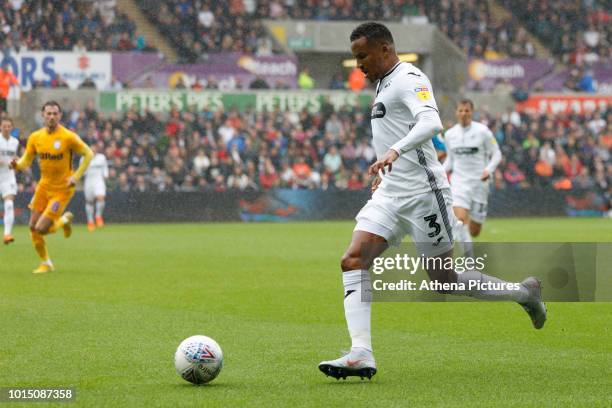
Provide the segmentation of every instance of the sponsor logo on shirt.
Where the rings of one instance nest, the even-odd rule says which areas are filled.
[[[56,140],[55,142],[54,140],[53,147],[57,150],[59,150],[61,147],[61,142],[60,140]]]
[[[42,153],[38,156],[42,160],[60,160],[64,157],[63,153],[56,154],[48,153]]]
[[[427,86],[422,85],[416,88],[415,87],[415,92],[418,98],[422,101],[426,101],[430,99],[430,92]]]
[[[477,154],[480,148],[476,147],[459,147],[461,148],[457,148],[453,149],[453,152],[458,155],[470,155]]]
[[[386,108],[382,102],[377,102],[379,103],[374,104],[372,108],[371,115],[371,119],[381,118],[385,116],[386,112]]]
[[[16,153],[15,151],[7,150],[0,150],[0,156],[13,157]]]

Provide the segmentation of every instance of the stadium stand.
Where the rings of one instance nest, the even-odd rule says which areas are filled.
[[[0,42],[3,52],[26,50],[104,51],[113,50],[123,51],[136,50],[150,50],[142,37],[137,35],[134,23],[126,15],[116,12],[114,0],[92,1],[62,0],[64,1],[52,0],[47,1],[39,0],[24,1],[20,0],[0,0]]]
[[[368,113],[347,108],[335,113],[331,107],[323,107],[321,114],[276,112],[263,113],[230,111],[174,112],[168,117],[148,112],[105,115],[90,107],[76,108],[65,115],[69,127],[75,129],[86,141],[99,145],[111,162],[111,190],[166,191],[287,188],[362,189],[370,185],[364,171],[374,158]],[[234,51],[265,55],[276,52],[259,20],[266,18],[313,19],[317,20],[382,19],[389,21],[432,21],[471,56],[492,57],[502,54],[514,57],[528,57],[534,55],[525,31],[515,20],[498,21],[493,18],[486,0],[459,1],[455,0],[362,1],[333,0],[333,7],[325,7],[322,0],[309,0],[303,4],[292,1],[263,0],[259,1],[234,0],[222,3],[204,0],[139,0],[141,7],[175,43],[187,60],[194,61],[208,53]],[[612,114],[610,110],[581,116],[559,114],[534,116],[513,112],[497,115],[480,112],[476,118],[491,126],[504,154],[504,161],[494,176],[496,188],[523,188],[531,186],[552,186],[556,188],[591,187],[608,192],[612,177],[609,151],[612,146]],[[114,9],[114,1],[0,0],[1,41],[4,49],[13,48],[68,50],[121,50],[140,49],[143,43],[136,40],[134,24]],[[515,0],[503,0],[503,4],[523,20],[528,28],[542,37],[562,59],[574,63],[582,62],[575,51],[585,44],[589,53],[604,57],[610,52],[609,16],[596,0],[584,1],[575,6],[566,1],[538,2],[529,0],[522,9]],[[567,90],[580,90],[581,73],[578,69],[566,82]],[[21,177],[21,189],[32,189],[30,174]],[[344,88],[344,81],[339,77],[334,79],[333,88]],[[553,13],[551,20],[526,18]],[[60,77],[48,86],[65,87]],[[566,41],[569,47],[559,46],[554,38]],[[562,35],[551,35],[561,29]]]
[[[236,51],[266,55],[275,51],[273,45],[260,23],[260,19],[368,20],[433,22],[469,55],[494,58],[503,55],[515,57],[533,57],[533,47],[527,39],[526,31],[512,21],[494,21],[486,0],[472,0],[468,2],[439,0],[431,1],[419,0],[378,2],[374,1],[353,2],[344,0],[334,0],[330,6],[329,1],[311,0],[305,2],[264,0],[259,2],[236,0],[225,3],[219,3],[208,0],[139,0],[142,9],[181,50],[184,57],[191,61],[201,58],[203,53],[226,51]]]
[[[370,144],[369,114],[347,107],[335,112],[331,104],[315,114],[304,111],[298,114],[276,111],[264,113],[231,111],[173,112],[167,117],[149,112],[129,111],[123,114],[104,115],[91,107],[78,107],[64,115],[66,124],[78,132],[88,143],[95,144],[107,155],[110,167],[109,191],[213,191],[283,188],[359,189],[369,188],[369,178],[364,174],[376,155]],[[609,154],[612,143],[612,110],[584,115],[528,115],[512,111],[497,116],[478,111],[475,118],[489,125],[501,147],[504,158],[495,175],[494,188],[527,188],[531,186],[551,186],[558,189],[568,189],[574,187],[590,188],[608,194],[612,185],[612,162]],[[31,175],[25,173],[20,180],[22,190],[32,190]]]
[[[503,0],[502,2],[505,7],[513,12],[528,29],[542,39],[545,43],[561,61],[567,64],[580,65],[606,59],[612,57],[611,47],[612,33],[610,2],[598,0],[582,0],[578,1],[564,0],[549,0],[545,1],[537,0]]]
[[[159,27],[160,31],[171,39],[180,51],[183,59],[188,62],[194,62],[204,59],[206,53],[215,52],[241,52],[260,55],[271,55],[276,52],[272,42],[260,21],[256,19],[252,9],[246,8],[247,2],[240,0],[234,0],[227,2],[218,2],[210,0],[197,1],[175,0],[138,0],[139,5],[148,17]]]

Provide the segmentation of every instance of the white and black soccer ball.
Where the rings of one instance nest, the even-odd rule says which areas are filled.
[[[178,347],[175,354],[175,367],[179,375],[185,380],[194,384],[205,384],[217,377],[221,370],[223,365],[223,356],[222,351],[218,343],[211,338],[201,335],[196,335],[183,340]]]

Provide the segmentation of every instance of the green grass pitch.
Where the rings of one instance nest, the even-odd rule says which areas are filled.
[[[182,407],[297,406],[380,407],[435,406],[597,407],[612,406],[612,303],[549,303],[549,321],[542,331],[534,331],[526,315],[517,304],[480,302],[444,303],[376,303],[373,308],[373,341],[380,372],[369,382],[353,378],[338,382],[318,372],[318,361],[337,357],[349,344],[343,313],[339,260],[354,227],[352,222],[324,223],[254,224],[113,225],[91,234],[78,225],[69,241],[58,235],[47,239],[58,272],[37,277],[30,272],[38,263],[24,226],[15,230],[16,244],[0,248],[0,386],[23,387],[76,386],[77,398],[73,406],[155,406]],[[486,221],[482,241],[612,241],[612,221],[601,219],[510,219]],[[219,377],[209,385],[197,387],[184,382],[174,371],[173,353],[181,340],[197,333],[216,338],[225,352],[225,366]]]

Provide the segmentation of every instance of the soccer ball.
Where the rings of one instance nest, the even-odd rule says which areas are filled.
[[[194,384],[203,384],[211,381],[219,375],[223,365],[223,356],[221,348],[215,340],[206,336],[196,335],[188,338],[181,342],[176,351],[175,356],[175,367],[179,375],[185,380]]]

